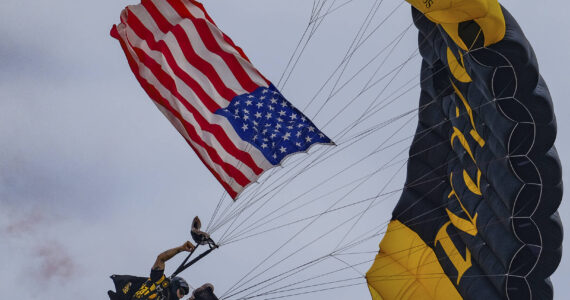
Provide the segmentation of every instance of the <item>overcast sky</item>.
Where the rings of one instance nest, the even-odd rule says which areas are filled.
[[[0,220],[0,279],[5,297],[23,299],[104,299],[111,286],[110,274],[147,274],[157,254],[186,240],[191,219],[198,214],[207,224],[222,194],[221,188],[180,136],[150,101],[131,73],[119,44],[108,35],[112,24],[118,23],[121,9],[136,2],[119,1],[37,0],[32,2],[3,0],[0,12]],[[275,82],[281,77],[310,16],[312,0],[219,0],[203,2],[215,21],[245,52],[266,77]],[[502,1],[518,21],[537,54],[541,73],[549,86],[558,120],[558,135],[556,143],[565,173],[564,182],[568,184],[570,140],[567,97],[570,93],[568,52],[570,48],[568,4],[562,1]],[[307,106],[312,96],[339,62],[357,29],[357,24],[372,1],[364,0],[358,4],[350,3],[331,15],[315,37],[283,90],[288,99],[299,108]],[[194,287],[210,281],[223,293],[261,260],[283,245],[285,253],[325,232],[341,215],[314,223],[314,231],[287,243],[288,238],[304,225],[293,225],[268,237],[227,244],[184,275]],[[404,176],[397,163],[386,158],[396,157],[407,145],[385,151],[374,167],[390,163],[390,167],[362,185],[356,195],[358,200],[379,193],[378,187],[390,192],[402,185]],[[331,186],[339,186],[343,179],[320,184],[319,180],[353,162],[350,157],[338,157],[335,166],[327,165],[301,177],[276,199],[285,201],[306,190],[322,196]],[[556,300],[570,293],[570,258],[566,252],[553,278]],[[407,5],[397,11],[403,16],[382,29],[378,39],[390,40],[412,23]],[[339,299],[339,295],[351,293],[351,298],[368,299],[367,287],[361,283],[350,287],[311,295],[313,299]],[[398,195],[375,204],[373,216],[363,217],[362,227],[372,226],[374,220],[387,221]],[[337,134],[345,118],[332,125],[326,123],[334,114],[334,105],[332,110],[317,113],[317,108],[309,106],[306,111],[331,136]],[[378,123],[417,105],[418,92],[412,91],[376,119]],[[385,139],[399,127],[401,137],[412,135],[417,121],[411,117],[377,134]],[[336,242],[326,240],[274,272],[318,256],[319,250]],[[416,32],[413,27],[402,43],[402,52],[394,54],[400,62],[413,52]],[[559,210],[563,223],[570,221],[570,207],[565,196]],[[378,146],[365,141],[351,152],[356,156]],[[360,246],[362,251],[376,251],[379,237]],[[365,264],[354,268],[346,278],[361,275],[370,265]],[[352,171],[354,176],[374,169],[369,163]],[[401,2],[390,0],[382,13],[386,14]],[[417,64],[410,67],[410,75],[402,80],[413,79],[419,68]],[[317,211],[327,204],[322,202],[311,209]],[[356,116],[359,111],[348,111],[347,116]],[[270,278],[270,270],[258,278]],[[336,261],[334,268],[342,267],[342,262]],[[327,267],[319,267],[318,272],[325,273]],[[567,238],[563,244],[569,249],[570,242]],[[173,270],[177,260],[167,266]],[[361,56],[372,55],[366,49]],[[287,171],[287,162],[280,171]],[[316,155],[324,149],[314,149]]]

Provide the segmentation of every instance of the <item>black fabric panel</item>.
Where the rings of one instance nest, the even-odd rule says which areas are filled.
[[[393,217],[415,231],[435,252],[445,272],[464,299],[552,299],[552,286],[548,278],[559,264],[561,257],[562,227],[556,211],[562,199],[562,179],[560,162],[554,146],[556,135],[556,122],[548,88],[540,75],[535,55],[519,26],[511,15],[503,8],[507,29],[504,40],[484,48],[477,24],[471,21],[458,24],[460,36],[468,46],[473,45],[468,53],[461,50],[444,31],[412,7],[412,17],[419,30],[418,42],[422,58],[420,107],[427,105],[419,114],[417,133],[411,145],[405,186],[399,202],[393,212]],[[476,224],[476,235],[462,231],[452,223],[445,230],[463,259],[469,250],[472,264],[462,276],[458,286],[456,281],[459,274],[455,265],[436,238],[438,232],[450,219],[448,211],[465,221]],[[448,47],[458,60],[462,57],[472,82],[464,83],[455,80],[447,65]],[[452,81],[471,107],[473,120],[471,120],[463,102],[451,86]],[[481,196],[468,187],[464,171],[476,186],[479,172],[481,177],[478,187]],[[472,129],[486,142],[480,145]],[[466,146],[457,135],[457,130],[465,137]],[[465,150],[470,149],[473,157]]]

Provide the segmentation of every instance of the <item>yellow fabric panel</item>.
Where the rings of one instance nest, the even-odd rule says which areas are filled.
[[[458,29],[458,24],[465,21],[474,20],[481,28],[485,38],[484,45],[487,46],[499,42],[505,37],[506,26],[502,10],[497,0],[407,0],[410,4],[423,13],[427,18],[433,22],[441,25],[459,47],[466,51],[473,45],[466,45],[459,36]]]
[[[382,296],[377,292],[376,291],[373,287],[369,285],[368,287],[371,295],[372,296],[372,300],[383,300]]]
[[[366,277],[373,300],[430,300],[435,299],[458,300],[462,298],[450,280],[444,273],[433,250],[413,231],[399,221],[395,220],[390,222],[388,229],[380,244],[380,250],[372,266],[367,273]]]

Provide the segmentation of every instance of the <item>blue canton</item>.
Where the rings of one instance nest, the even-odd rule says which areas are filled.
[[[227,107],[217,110],[216,114],[226,117],[243,140],[248,142],[260,150],[269,162],[276,166],[288,155],[296,152],[305,151],[312,145],[316,143],[331,144],[331,140],[324,134],[305,116],[283,97],[281,93],[271,84],[269,87],[260,87],[250,94],[237,95]]]

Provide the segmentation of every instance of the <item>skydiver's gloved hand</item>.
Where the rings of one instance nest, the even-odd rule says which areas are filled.
[[[180,249],[183,251],[190,252],[194,250],[195,248],[195,247],[190,241],[186,241],[183,245],[180,246]]]
[[[198,216],[196,216],[193,221],[192,224],[191,235],[194,241],[199,245],[208,245],[211,249],[213,248],[217,248],[218,246],[211,238],[209,234],[205,232],[200,230],[201,228],[201,222]]]

